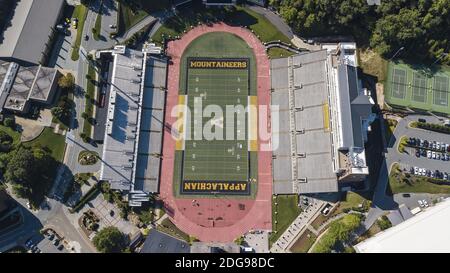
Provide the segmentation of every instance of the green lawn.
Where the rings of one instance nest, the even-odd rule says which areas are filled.
[[[137,1],[135,0],[125,4],[120,2],[119,7],[118,33],[123,34],[147,16],[153,12],[155,12],[170,8],[171,6],[171,1],[151,0],[141,0]],[[139,6],[134,6],[132,2],[137,2]]]
[[[157,230],[161,231],[173,236],[181,239],[189,243],[190,239],[189,235],[183,232],[170,221],[168,217],[161,222],[161,223],[162,224],[157,226]]]
[[[345,196],[341,199],[338,206],[333,212],[330,216],[336,215],[341,213],[348,209],[357,210],[358,210],[361,203],[363,205],[362,209],[368,209],[370,206],[370,201],[368,201],[365,197],[358,193],[348,191],[348,192],[344,193]]]
[[[98,12],[96,19],[94,27],[92,31],[93,33],[93,37],[96,41],[100,40],[101,31],[102,15],[99,13]]]
[[[289,226],[298,215],[300,214],[301,210],[298,206],[298,202],[299,200],[298,195],[277,195],[272,201],[272,227],[273,231],[269,238],[270,245],[272,245],[283,233]]]
[[[292,52],[282,48],[273,47],[275,48],[271,48],[268,50],[268,54],[269,58],[273,59],[280,58],[288,57],[296,54]]]
[[[290,39],[283,34],[269,21],[263,16],[247,8],[243,7],[237,6],[235,10],[223,9],[209,9],[202,6],[204,5],[191,5],[184,8],[181,8],[177,16],[173,17],[166,21],[164,25],[150,38],[157,43],[162,43],[162,35],[169,36],[176,36],[180,35],[190,27],[196,25],[201,22],[216,20],[221,20],[231,25],[241,25],[246,26],[253,30],[260,40],[264,42],[280,40],[287,43],[290,43]]]
[[[61,135],[54,133],[52,128],[46,127],[39,137],[33,140],[28,142],[24,142],[24,145],[30,147],[38,145],[42,147],[47,148],[51,151],[51,155],[59,162],[63,161],[65,149],[65,137]]]
[[[148,13],[143,10],[139,10],[133,11],[128,5],[120,4],[119,15],[119,19],[118,30],[120,34],[123,34],[140,21],[148,15]]]
[[[317,236],[315,236],[315,234],[308,230],[306,230],[298,239],[292,246],[290,249],[291,252],[296,253],[307,253],[308,251],[314,243],[317,238]]]
[[[0,131],[2,131],[6,133],[12,137],[13,139],[13,145],[16,144],[20,143],[20,141],[21,133],[18,132],[10,128],[3,125],[0,125]]]
[[[387,190],[387,194],[408,193],[419,193],[442,194],[450,194],[450,185],[440,185],[429,182],[430,178],[426,178],[403,173],[399,168],[398,164],[394,164],[390,173],[389,178],[389,186]]]
[[[85,112],[88,116],[88,118],[84,120],[83,125],[83,133],[85,133],[87,137],[91,137],[92,129],[93,125],[89,122],[89,118],[93,118],[94,105],[95,99],[95,90],[96,76],[96,72],[93,66],[89,65],[88,69],[88,73],[89,79],[87,79],[87,84],[86,91],[89,97],[90,98],[86,99]]]
[[[371,76],[376,77],[378,82],[384,82],[386,78],[387,70],[387,66],[388,62],[384,59],[376,52],[370,49],[359,49],[358,52],[358,58],[359,64],[364,74],[370,75]]]
[[[72,16],[74,18],[78,18],[77,36],[76,37],[75,43],[73,46],[72,54],[71,59],[76,62],[79,58],[79,51],[82,37],[83,33],[84,25],[87,15],[88,11],[87,7],[83,5],[77,5],[74,10],[74,12]]]

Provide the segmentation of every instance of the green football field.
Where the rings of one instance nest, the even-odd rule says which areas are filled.
[[[191,42],[183,54],[180,69],[180,84],[179,95],[186,95],[186,103],[191,112],[189,123],[189,136],[185,134],[183,149],[175,151],[174,190],[175,196],[182,196],[181,188],[184,181],[205,182],[210,181],[234,183],[238,181],[243,182],[256,181],[257,175],[257,151],[249,151],[247,132],[249,126],[246,112],[244,120],[237,121],[237,115],[234,116],[234,124],[228,123],[225,110],[227,105],[247,107],[249,102],[249,96],[256,96],[256,60],[252,49],[240,38],[230,33],[218,32],[211,32],[203,35]],[[219,68],[192,68],[189,64],[189,60],[240,61],[247,62],[247,69]],[[203,110],[210,105],[218,106],[224,112],[223,116],[217,117],[205,117],[198,119],[195,115],[194,104],[201,101]],[[223,140],[210,140],[208,136],[201,134],[204,128],[210,126],[213,132],[222,131]],[[240,198],[252,198],[256,195],[257,183],[252,183],[249,187],[251,193],[238,196],[232,193],[227,193]],[[189,193],[189,197],[219,197],[228,194],[222,191],[218,196],[211,193],[200,192],[196,194]],[[227,133],[233,135],[235,139],[227,140]]]
[[[233,122],[228,122],[225,111],[221,117],[209,117],[197,118],[193,112],[195,101],[201,101],[203,110],[210,105],[218,105],[224,112],[227,105],[233,106],[240,105],[247,108],[248,100],[249,81],[247,69],[189,69],[187,80],[187,107],[191,109],[190,134],[185,141],[184,164],[183,172],[184,180],[205,181],[247,181],[249,168],[248,147],[246,132],[247,119],[244,111],[242,114],[245,118],[238,128],[236,117]],[[221,134],[224,140],[211,140],[212,136],[203,135],[203,129],[209,125],[213,131],[218,130]],[[226,140],[226,132],[232,132],[233,140]]]
[[[446,114],[450,114],[450,105],[449,101],[450,85],[450,71],[447,69],[436,67],[432,69],[422,66],[413,66],[402,63],[396,63],[390,62],[388,68],[388,74],[385,89],[385,99],[388,104],[401,106],[442,113]]]

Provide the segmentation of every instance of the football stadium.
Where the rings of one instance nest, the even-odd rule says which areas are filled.
[[[272,230],[271,209],[272,183],[271,164],[272,151],[261,151],[260,146],[271,140],[258,139],[258,128],[261,121],[271,124],[270,117],[260,111],[260,106],[270,107],[270,64],[264,46],[257,37],[246,28],[217,23],[208,25],[201,25],[193,28],[182,36],[168,42],[166,52],[169,59],[165,127],[161,172],[160,194],[166,212],[177,227],[203,241],[229,242],[250,230]]]
[[[250,47],[240,38],[231,33],[221,32],[212,32],[199,37],[191,43],[185,51],[181,60],[180,75],[179,106],[185,106],[189,113],[181,113],[180,118],[183,122],[178,131],[180,137],[177,143],[176,160],[177,170],[174,174],[174,192],[176,196],[186,195],[190,198],[194,195],[200,196],[205,195],[214,196],[225,195],[254,196],[257,186],[256,180],[257,158],[256,136],[249,135],[256,130],[256,112],[251,110],[256,110],[255,57]],[[212,106],[220,110],[221,114],[216,113],[206,116],[207,109]],[[227,112],[228,107],[233,110],[232,115]],[[207,128],[209,132],[213,133],[209,136],[205,133]]]

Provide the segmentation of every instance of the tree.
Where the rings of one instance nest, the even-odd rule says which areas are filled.
[[[399,48],[412,43],[417,40],[422,38],[424,34],[424,30],[421,25],[421,20],[419,12],[417,9],[407,9],[403,8],[399,14],[394,14],[386,16],[377,21],[373,34],[370,41],[371,46],[377,49],[381,55],[391,54]]]
[[[3,122],[6,127],[10,127],[10,128],[14,129],[15,126],[15,122],[13,118],[8,117],[6,118],[5,118]]]
[[[126,247],[126,243],[124,234],[115,227],[111,226],[103,229],[94,236],[93,242],[94,246],[101,252],[106,253],[119,253],[124,251]]]
[[[58,81],[58,84],[61,88],[66,89],[73,89],[75,85],[75,80],[74,76],[70,73],[67,73],[67,74],[60,77]]]
[[[380,218],[382,219],[377,220],[377,225],[381,228],[379,229],[384,230],[389,228],[393,225],[392,224],[389,220],[386,215],[384,215]]]

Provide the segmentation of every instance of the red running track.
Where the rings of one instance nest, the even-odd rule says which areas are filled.
[[[167,129],[164,134],[162,169],[160,187],[160,196],[170,218],[178,228],[202,241],[209,242],[230,242],[250,230],[272,230],[271,200],[272,194],[272,151],[261,151],[261,145],[270,145],[270,137],[268,141],[259,140],[258,163],[258,187],[256,199],[235,199],[231,197],[217,198],[197,198],[194,205],[191,198],[175,198],[173,194],[173,180],[175,145],[175,141],[172,137],[169,129]],[[210,26],[202,25],[194,28],[178,40],[168,42],[167,54],[172,58],[169,66],[167,99],[165,117],[165,126],[170,129],[176,118],[171,115],[172,109],[178,104],[180,61],[184,51],[193,40],[206,33],[213,32],[229,32],[241,37],[254,51],[257,63],[258,105],[270,106],[270,80],[269,75],[270,63],[264,47],[257,37],[245,28],[230,26],[222,23]],[[266,122],[270,133],[270,111],[259,111],[259,126]]]

